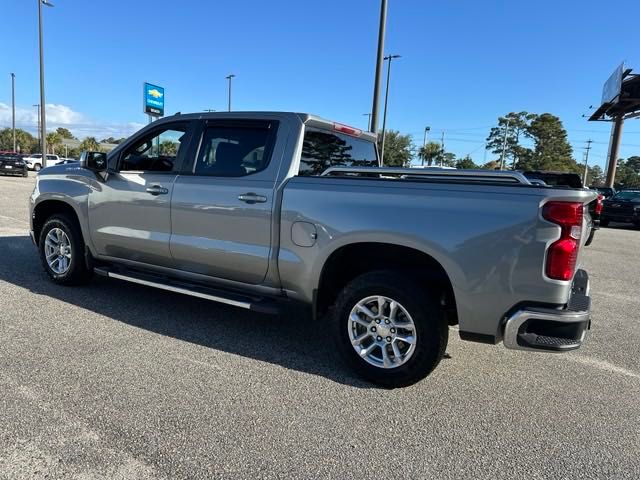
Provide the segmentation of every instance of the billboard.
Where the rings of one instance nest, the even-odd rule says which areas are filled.
[[[601,105],[612,103],[616,103],[621,92],[623,75],[624,73],[624,62],[617,67],[609,78],[605,83],[603,89],[602,100]]]
[[[144,82],[143,87],[143,112],[152,116],[160,117],[164,116],[165,95],[163,87]]]

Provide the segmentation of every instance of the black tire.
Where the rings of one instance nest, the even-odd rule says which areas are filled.
[[[28,171],[25,170],[22,175],[22,177],[27,178],[28,176]]]
[[[55,214],[47,219],[41,230],[38,244],[41,262],[45,271],[52,281],[61,285],[79,285],[87,283],[91,277],[91,273],[87,267],[84,255],[85,250],[85,246],[80,228],[75,220],[64,214]],[[71,257],[68,269],[62,273],[56,273],[49,265],[46,259],[45,241],[49,232],[55,228],[59,228],[65,233],[69,240],[71,253]]]
[[[406,273],[388,270],[381,270],[363,274],[351,281],[340,293],[330,315],[331,330],[338,349],[347,364],[361,376],[374,383],[389,388],[408,386],[421,380],[431,373],[444,355],[448,340],[448,324],[444,309],[439,303],[437,291],[429,291],[428,287],[421,284],[418,278]],[[392,299],[402,305],[412,318],[416,329],[416,339],[415,350],[406,363],[394,368],[384,368],[372,365],[363,359],[352,346],[349,334],[349,318],[352,310],[358,302],[367,297],[381,295]]]
[[[604,227],[608,227],[610,221],[609,220],[601,219],[600,222],[600,226]]]

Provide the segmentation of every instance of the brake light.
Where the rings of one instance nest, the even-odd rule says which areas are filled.
[[[359,136],[362,134],[362,130],[347,126],[342,124],[336,123],[334,123],[333,126],[334,130],[349,135],[355,136]]]
[[[603,205],[604,195],[602,194],[598,194],[598,195],[595,208],[594,210],[595,214],[600,215],[603,209]]]
[[[555,201],[544,204],[542,214],[545,219],[562,227],[560,239],[553,243],[547,250],[546,274],[549,278],[566,281],[571,279],[574,275],[582,231],[583,213],[583,204],[578,202],[565,202]]]

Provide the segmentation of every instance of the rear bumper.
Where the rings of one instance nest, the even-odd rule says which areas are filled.
[[[565,308],[559,309],[540,307],[524,307],[520,308],[509,316],[505,324],[503,339],[505,347],[510,349],[534,351],[559,352],[574,350],[582,345],[587,331],[590,327],[590,314],[591,300],[589,296],[589,278],[587,272],[583,270],[577,270],[572,287],[572,293],[568,303]]]
[[[11,166],[11,168],[6,167],[8,166],[3,165],[1,166],[0,167],[0,174],[7,175],[24,175],[28,170],[26,166]]]
[[[636,212],[617,213],[612,213],[602,214],[601,219],[607,221],[617,222],[624,223],[640,223],[640,215]]]

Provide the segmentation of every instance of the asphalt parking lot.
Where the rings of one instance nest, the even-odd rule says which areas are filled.
[[[354,378],[338,361],[321,326],[293,314],[284,318],[265,317],[209,302],[111,280],[97,279],[88,287],[64,288],[48,283],[28,236],[27,198],[34,184],[33,178],[0,177],[0,470],[1,479],[68,478],[87,479],[262,478],[613,479],[640,479],[640,230],[620,228],[601,229],[583,259],[592,279],[593,327],[582,350],[564,355],[511,352],[501,347],[462,342],[452,330],[448,357],[428,379],[407,389],[381,390]]]

